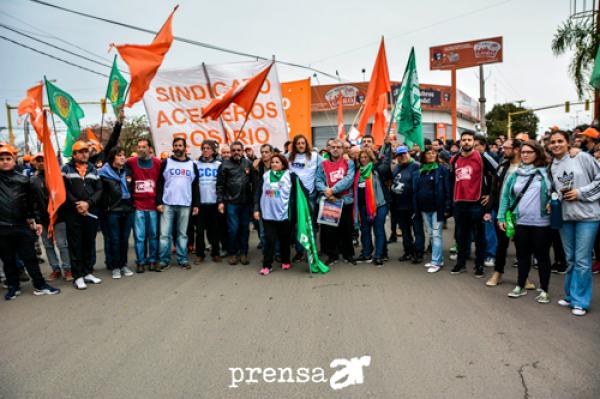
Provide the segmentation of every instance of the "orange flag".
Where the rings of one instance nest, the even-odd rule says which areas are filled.
[[[249,114],[268,74],[273,65],[272,61],[265,69],[253,77],[238,86],[233,86],[221,96],[214,98],[203,111],[202,118],[210,117],[213,119],[217,119],[231,103],[235,103],[244,109]]]
[[[18,115],[20,116],[25,114],[29,114],[30,122],[34,128],[39,141],[41,142],[43,133],[42,129],[43,103],[43,91],[44,87],[42,81],[39,84],[27,90],[27,97],[21,101],[18,106]]]
[[[48,237],[50,238],[53,233],[53,227],[57,217],[57,213],[60,207],[66,201],[66,192],[60,166],[52,145],[51,138],[51,133],[47,125],[46,116],[46,112],[43,110],[42,119],[42,140],[44,156],[45,182],[49,198],[47,210],[50,218],[50,223],[48,229]]]
[[[346,133],[345,133],[343,117],[343,97],[340,90],[338,97],[338,138],[342,140],[345,140]]]
[[[150,45],[117,45],[111,44],[111,47],[115,47],[123,60],[128,64],[131,77],[129,96],[126,106],[131,107],[140,100],[148,89],[150,84],[162,63],[165,56],[169,50],[173,41],[172,26],[172,16],[179,6],[176,6]]]
[[[365,101],[363,114],[362,114],[358,124],[358,129],[362,136],[365,132],[367,124],[371,116],[375,115],[371,133],[376,143],[382,144],[385,134],[385,117],[384,112],[388,105],[387,95],[391,90],[391,86],[387,64],[387,60],[384,43],[384,39],[382,37],[377,57],[372,73]]]

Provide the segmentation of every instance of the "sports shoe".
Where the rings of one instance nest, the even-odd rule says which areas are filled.
[[[328,257],[325,263],[326,263],[327,266],[332,266],[339,262],[337,258]]]
[[[235,255],[231,255],[233,256],[229,256],[228,263],[233,266],[233,265],[237,265],[238,261],[238,257]]]
[[[398,261],[402,262],[409,261],[413,259],[413,255],[411,254],[406,253],[399,258],[398,257]]]
[[[387,240],[388,245],[389,243],[393,243],[397,242],[397,236],[393,235]]]
[[[121,270],[117,268],[112,270],[112,278],[115,279],[120,279],[122,277],[121,274]]]
[[[493,287],[501,284],[502,282],[502,273],[496,272],[494,272],[490,278],[486,283],[486,286]]]
[[[155,262],[150,262],[148,266],[148,271],[157,271],[157,266]]]
[[[91,273],[83,277],[84,281],[88,283],[97,284],[99,284],[103,281],[92,274]]]
[[[592,268],[592,272],[593,274],[597,274],[600,273],[600,261],[597,261],[593,263]]]
[[[212,261],[216,263],[220,263],[222,260],[222,258],[218,255],[214,256],[212,256]]]
[[[247,255],[241,255],[240,258],[240,263],[243,265],[248,265],[250,263]]]
[[[264,267],[258,272],[262,275],[268,275],[271,271],[271,269],[266,267]]]
[[[457,244],[455,244],[450,248],[449,253],[449,259],[452,260],[456,260],[457,258]]]
[[[204,262],[205,258],[205,256],[203,255],[197,255],[196,260],[195,259],[194,264],[199,264],[203,262]]]
[[[191,263],[187,262],[183,262],[185,263],[179,263],[178,265],[182,268],[187,269],[185,270],[190,270],[192,268]]]
[[[484,276],[484,271],[483,266],[476,266],[474,270],[475,277],[478,278],[483,278]]]
[[[549,295],[545,291],[541,291],[540,294],[534,299],[539,303],[546,304],[551,302]]]
[[[487,267],[494,267],[495,265],[495,259],[491,257],[489,257],[484,260],[484,266]]]
[[[450,253],[449,255],[449,259],[454,261],[457,260],[457,253]]]
[[[139,273],[140,274],[145,272],[145,266],[142,264],[138,264],[136,267],[136,273]]]
[[[169,269],[170,268],[170,264],[158,263],[156,267],[156,272],[163,272]]]
[[[415,254],[413,258],[412,259],[411,263],[414,264],[419,264],[423,262],[423,255],[421,254]]]
[[[524,288],[527,290],[535,290],[536,288],[535,284],[531,282],[527,279]]]
[[[284,270],[289,270],[291,268],[291,264],[287,263],[286,264],[282,264],[281,267]]]
[[[10,286],[4,297],[6,301],[15,299],[17,296],[21,295],[21,292],[19,288],[18,287]]]
[[[68,281],[73,281],[73,276],[71,271],[70,270],[66,270],[65,272],[64,270],[64,280],[70,282]]]
[[[61,273],[60,270],[58,271],[52,271],[49,276],[48,275],[47,281],[52,281],[56,280],[56,279],[61,277]]]
[[[517,298],[521,296],[523,296],[527,294],[527,292],[525,289],[518,286],[516,286],[512,291],[508,293],[508,296],[512,298]]]
[[[384,263],[383,259],[379,258],[375,258],[377,259],[374,259],[373,263],[378,267],[382,267]]]
[[[466,271],[466,267],[464,266],[455,265],[451,270],[450,273],[453,274],[458,274],[462,273]]]
[[[31,279],[24,268],[21,268],[19,274],[19,280],[22,282],[27,282]]]
[[[519,261],[515,260],[512,265],[513,268],[518,268],[518,262]]]
[[[74,287],[79,290],[83,290],[87,288],[87,286],[85,283],[84,278],[80,277],[76,279],[73,282]]]
[[[563,275],[566,274],[566,269],[567,269],[566,265],[563,264],[558,262],[555,262],[551,267],[551,272]]]
[[[564,299],[561,299],[557,302],[559,306],[566,307],[570,307],[571,303]]]
[[[34,289],[33,294],[37,296],[46,295],[55,295],[61,293],[60,289],[55,288],[45,283],[42,287]]]
[[[584,309],[580,307],[574,307],[571,311],[572,314],[576,316],[582,316],[586,315],[587,311]]]
[[[344,258],[344,263],[349,263],[353,265],[356,265],[357,263],[354,257],[349,257],[351,258]]]
[[[360,255],[359,257],[355,259],[357,263],[372,263],[373,261],[373,260],[372,256],[368,256]]]
[[[122,274],[123,275],[127,277],[133,276],[134,275],[133,271],[132,271],[126,266],[125,266],[120,269],[120,270]]]
[[[441,266],[432,264],[427,270],[428,273],[434,273],[438,272],[441,268]]]

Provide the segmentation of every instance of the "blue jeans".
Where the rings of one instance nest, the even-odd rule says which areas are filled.
[[[587,310],[590,305],[592,294],[592,252],[595,239],[600,222],[596,221],[586,222],[573,222],[565,221],[560,231],[561,240],[564,248],[566,258],[567,270],[564,281],[565,299],[571,303],[571,307],[580,307]]]
[[[187,244],[188,239],[187,234],[187,230],[191,208],[190,206],[164,205],[164,210],[161,215],[160,220],[159,263],[169,265],[171,258],[171,252],[173,225],[175,222],[176,236],[176,256],[178,265],[184,265],[188,263]]]
[[[498,240],[497,239],[495,226],[496,224],[496,218],[497,216],[495,211],[492,211],[492,220],[488,222],[484,222],[485,227],[486,249],[486,258],[495,258]]]
[[[61,262],[63,271],[70,271],[71,267],[66,233],[66,222],[59,222],[54,225],[54,236],[49,239],[48,236],[48,226],[43,224],[42,241],[45,249],[49,264],[53,271],[61,272]],[[58,249],[60,256],[60,262],[56,253],[56,249]]]
[[[227,204],[226,209],[227,215],[228,237],[228,256],[239,255],[248,255],[249,226],[252,209],[252,205],[248,204]]]
[[[442,229],[443,223],[440,221],[438,221],[437,212],[422,212],[422,216],[429,235],[432,241],[432,264],[438,266],[443,266],[443,248]]]
[[[106,221],[109,244],[109,249],[111,256],[111,261],[108,265],[109,270],[119,269],[127,265],[127,255],[129,238],[133,224],[134,217],[133,212],[106,212]]]
[[[156,262],[158,241],[157,232],[157,224],[158,220],[156,211],[150,210],[136,210],[134,214],[134,234],[136,258],[136,264],[143,265]],[[148,255],[146,258],[146,240],[148,240]]]
[[[367,257],[371,256],[373,251],[372,234],[371,230],[373,229],[375,236],[375,259],[380,259],[383,257],[383,253],[386,240],[385,231],[385,222],[388,209],[388,205],[381,206],[377,208],[374,220],[370,222],[367,216],[366,207],[359,205],[360,219],[360,224],[362,251],[362,256]]]

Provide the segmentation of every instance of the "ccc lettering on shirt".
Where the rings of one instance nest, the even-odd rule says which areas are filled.
[[[192,170],[187,169],[183,168],[169,168],[167,172],[172,176],[177,176],[188,177],[192,176]]]
[[[205,177],[217,177],[218,173],[218,167],[213,168],[209,167],[201,168],[200,167],[198,168],[199,176],[200,178]]]
[[[331,171],[329,174],[329,178],[331,182],[335,184],[338,181],[343,179],[345,175],[344,174],[344,169],[342,168],[339,169],[334,171]]]

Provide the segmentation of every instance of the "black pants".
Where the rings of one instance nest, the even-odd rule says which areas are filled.
[[[424,252],[424,234],[423,223],[421,215],[416,213],[412,210],[396,210],[397,221],[402,232],[402,240],[405,254],[422,256]]]
[[[497,246],[495,260],[495,266],[494,270],[500,273],[504,273],[504,270],[506,262],[507,250],[511,240],[507,237],[506,232],[501,230],[496,223],[495,229],[496,229],[497,242]]]
[[[551,229],[551,236],[552,246],[554,254],[554,259],[555,263],[558,263],[564,267],[566,267],[566,259],[564,250],[560,235],[560,231],[556,229]],[[597,257],[599,252],[596,252]]]
[[[391,230],[389,238],[397,238],[397,229],[399,225],[398,216],[398,212],[394,206],[392,205],[390,209],[390,218]]]
[[[218,234],[220,246],[220,248],[226,249],[228,246],[228,232],[227,223],[226,208],[224,214],[218,213],[217,217],[219,229],[218,227]],[[227,206],[226,204],[225,207]]]
[[[6,282],[9,287],[14,287],[18,288],[20,286],[19,277],[19,269],[17,265],[17,255],[24,264],[27,271],[32,279],[34,287],[40,289],[45,285],[45,281],[41,273],[39,266],[35,249],[35,243],[37,239],[34,232],[25,225],[14,227],[0,227],[0,258],[4,265],[4,270],[6,277]]]
[[[205,236],[205,231],[211,248],[211,257],[219,256],[219,215],[217,207],[217,204],[202,204],[200,207],[198,217],[197,216],[195,247],[197,257],[198,256],[205,257],[205,248],[206,248],[204,236]],[[221,226],[221,229],[226,229],[226,226]]]
[[[551,229],[547,227],[527,226],[517,225],[515,229],[515,241],[518,264],[518,287],[524,287],[530,270],[532,253],[538,261],[538,269],[541,289],[547,292],[551,273],[549,250],[551,239]]]
[[[263,267],[271,268],[273,261],[276,241],[279,241],[280,247],[280,255],[282,264],[290,264],[290,258],[291,226],[289,220],[279,221],[263,220],[264,234],[263,261]]]
[[[457,265],[461,267],[466,266],[467,256],[471,245],[471,241],[473,234],[475,236],[476,254],[476,258],[475,263],[476,267],[483,267],[486,248],[486,243],[483,219],[483,210],[481,204],[473,202],[456,202],[454,210],[454,215],[456,227],[456,237],[458,249],[457,258]]]
[[[83,216],[73,211],[65,212],[67,240],[69,244],[69,253],[71,260],[71,268],[74,280],[88,274],[92,273],[92,265],[91,261],[92,257],[92,245],[96,238],[96,234],[98,229],[98,220],[88,216]]]
[[[187,232],[186,232],[188,239],[188,246],[192,246],[196,241],[197,243],[197,236],[199,235],[198,228],[198,223],[199,215],[192,215],[192,212],[190,212],[190,217],[188,223]],[[174,227],[174,232],[173,237],[175,240],[176,235],[175,231],[177,230]],[[203,235],[202,237],[202,242],[203,240]]]
[[[320,225],[321,231],[321,236],[322,252],[332,259],[339,259],[340,251],[344,259],[350,259],[354,257],[354,249],[352,240],[354,231],[352,218],[353,208],[353,204],[347,204],[343,206],[342,214],[339,225],[336,227],[325,225],[324,224]]]

